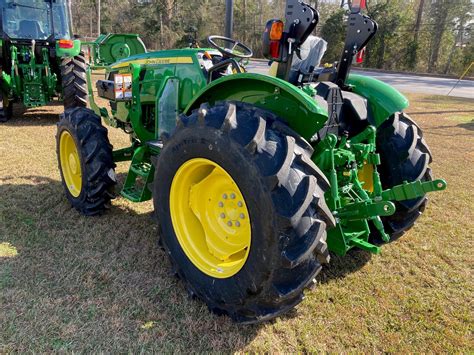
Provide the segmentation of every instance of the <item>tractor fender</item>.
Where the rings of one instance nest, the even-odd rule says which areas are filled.
[[[242,73],[231,75],[214,81],[199,92],[187,107],[183,113],[189,115],[194,110],[199,108],[201,104],[206,103],[210,104],[211,106],[220,101],[227,101],[232,100],[247,103],[269,111],[273,113],[283,120],[294,130],[305,139],[310,140],[324,125],[328,119],[328,114],[327,110],[323,108],[310,96],[300,89],[283,80],[265,75],[259,74]]]
[[[59,41],[56,42],[56,54],[59,58],[70,57],[74,57],[80,54],[81,50],[81,46],[82,44],[80,40],[76,39],[77,40],[73,40],[73,44],[72,48],[61,48],[59,44]]]
[[[370,122],[377,127],[381,125],[393,115],[397,112],[401,112],[409,106],[409,102],[407,98],[397,90],[391,86],[379,80],[372,77],[354,74],[350,74],[345,84],[350,86],[353,92],[367,99],[372,113],[373,122]]]

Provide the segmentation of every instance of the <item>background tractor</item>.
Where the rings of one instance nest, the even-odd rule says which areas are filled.
[[[442,180],[433,180],[429,166],[432,158],[420,128],[402,111],[408,107],[408,100],[393,88],[373,78],[349,74],[352,61],[376,33],[378,25],[363,13],[355,0],[348,17],[348,30],[344,52],[338,65],[333,68],[318,68],[318,63],[291,66],[296,54],[306,61],[299,49],[318,24],[318,13],[313,7],[295,0],[287,0],[286,21],[272,20],[268,22],[263,39],[265,54],[277,64],[276,77],[246,73],[240,63],[253,55],[249,48],[235,40],[211,36],[209,42],[213,49],[192,48],[147,53],[119,61],[107,68],[107,78],[96,83],[99,96],[109,100],[109,107],[99,107],[93,97],[93,84],[89,79],[90,110],[85,108],[67,109],[58,125],[57,146],[59,166],[68,201],[84,215],[98,215],[109,207],[117,181],[114,170],[117,162],[131,162],[121,192],[122,196],[136,203],[153,199],[161,237],[160,242],[170,258],[174,269],[192,295],[202,300],[217,314],[227,314],[237,322],[252,323],[271,319],[291,309],[303,299],[303,290],[313,284],[322,266],[330,261],[330,251],[343,256],[353,247],[379,254],[381,245],[396,239],[413,226],[426,207],[428,192],[444,190],[447,184]],[[131,145],[115,151],[110,144],[102,120],[110,126],[121,129],[130,136]]]
[[[102,34],[92,42],[82,42],[83,46],[86,47],[86,56],[88,64],[94,69],[102,69],[120,60],[131,56],[132,55],[143,54],[147,52],[145,45],[138,34],[114,34],[109,33],[105,34]]]
[[[62,0],[0,0],[2,36],[0,43],[0,89],[1,95],[0,120],[5,121],[11,117],[13,102],[21,102],[26,107],[35,107],[45,105],[56,97],[62,97],[65,108],[80,107],[87,107],[86,63],[81,50],[81,42],[73,37],[70,7],[70,1]]]

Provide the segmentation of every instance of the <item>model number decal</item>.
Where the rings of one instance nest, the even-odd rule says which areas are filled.
[[[163,64],[193,64],[193,60],[192,57],[170,57],[168,58],[150,58],[120,63],[117,64],[112,66],[113,69],[127,67],[132,64],[144,65]]]

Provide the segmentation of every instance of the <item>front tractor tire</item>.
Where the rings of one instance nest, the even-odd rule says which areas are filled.
[[[116,183],[115,170],[115,165],[112,154],[112,147],[109,142],[106,129],[102,126],[100,117],[90,110],[85,108],[77,108],[65,111],[58,124],[57,138],[57,152],[59,168],[66,195],[72,206],[84,215],[91,216],[100,214],[108,208],[111,200],[114,196],[114,187]]]
[[[413,182],[419,180],[426,182],[432,180],[431,170],[428,165],[432,162],[432,155],[419,126],[405,113],[396,113],[379,127],[377,138],[377,149],[381,156],[381,165],[378,167],[383,188],[387,189],[408,182]],[[386,233],[390,235],[390,241],[395,241],[405,234],[415,223],[425,210],[428,201],[427,196],[418,199],[396,202],[396,211],[394,215],[382,218]],[[373,240],[378,243],[382,242],[378,232],[373,232]]]
[[[64,106],[65,110],[77,107],[87,107],[88,96],[87,79],[86,71],[87,69],[87,64],[83,53],[82,52],[77,56],[63,58],[61,64],[61,74]]]
[[[324,194],[329,188],[329,182],[310,159],[313,151],[310,145],[270,113],[242,103],[227,102],[211,107],[204,105],[189,116],[182,116],[174,133],[167,141],[157,162],[153,193],[155,210],[160,223],[161,239],[178,276],[184,281],[189,292],[206,303],[210,310],[218,314],[228,314],[235,322],[256,323],[274,318],[290,310],[303,299],[303,290],[311,285],[324,264],[330,260],[326,240],[326,229],[334,226],[335,222],[325,202]]]

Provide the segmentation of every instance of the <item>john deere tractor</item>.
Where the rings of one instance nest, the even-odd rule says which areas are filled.
[[[247,73],[240,63],[253,55],[251,49],[235,40],[214,36],[209,37],[210,49],[168,50],[144,54],[119,61],[108,68],[107,78],[96,83],[99,96],[109,101],[109,107],[99,107],[93,97],[93,84],[89,79],[90,110],[85,108],[67,109],[58,125],[57,146],[59,166],[67,198],[84,215],[99,215],[109,207],[117,181],[114,171],[117,162],[129,162],[129,171],[121,189],[121,196],[135,203],[153,199],[160,232],[160,243],[170,258],[174,269],[192,295],[204,301],[213,312],[228,315],[237,322],[254,323],[271,319],[288,311],[302,301],[304,289],[314,284],[315,277],[330,260],[330,252],[343,256],[354,247],[378,254],[383,244],[396,240],[414,225],[427,205],[426,193],[446,189],[445,180],[433,180],[429,165],[433,159],[419,126],[403,111],[408,107],[408,100],[392,87],[370,77],[349,73],[353,60],[377,32],[377,23],[364,15],[355,0],[349,13],[347,39],[341,60],[335,68],[318,68],[316,63],[295,68],[291,63],[318,22],[318,12],[309,5],[296,0],[287,0],[286,21],[274,20],[268,22],[263,39],[265,54],[278,64],[276,77]],[[131,146],[114,151],[101,120],[109,126],[123,130],[130,138]]]
[[[45,105],[57,97],[63,98],[65,108],[80,107],[87,107],[86,64],[81,49],[81,42],[73,37],[71,22],[70,1],[64,0],[0,0],[2,37],[0,43],[0,121],[7,121],[11,116],[13,102],[21,102],[26,107],[35,107]]]

